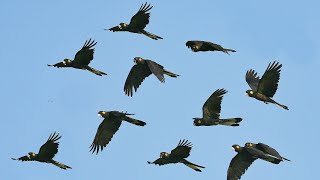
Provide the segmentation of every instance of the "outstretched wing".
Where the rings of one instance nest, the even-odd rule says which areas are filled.
[[[103,150],[103,149],[111,140],[113,136],[118,130],[120,126],[122,121],[117,118],[118,117],[113,116],[109,116],[109,117],[104,119],[103,121],[99,126],[92,144],[91,143],[90,149],[91,147],[90,152],[91,150],[93,154],[94,153],[98,154],[98,152]]]
[[[170,160],[162,158],[158,158],[158,159],[152,162],[149,162],[148,160],[148,164],[155,164],[160,166],[163,165],[167,164],[172,163]]]
[[[187,158],[190,154],[190,153],[192,146],[191,142],[188,142],[188,140],[180,140],[176,148],[171,151],[170,157],[175,158]]]
[[[271,64],[270,62],[259,83],[258,90],[258,92],[263,94],[269,97],[273,97],[278,87],[278,83],[280,78],[280,73],[282,65],[275,61]]]
[[[94,50],[94,48],[93,47],[98,43],[96,42],[90,38],[90,39],[86,41],[82,48],[76,53],[73,63],[74,63],[74,66],[85,66],[89,64],[93,58]]]
[[[221,106],[222,99],[224,94],[228,92],[224,89],[218,89],[210,96],[204,104],[202,109],[203,111],[203,118],[218,119],[219,119],[220,116]]]
[[[260,81],[259,77],[255,71],[251,69],[247,71],[246,74],[245,79],[246,77],[246,81],[252,90],[255,92],[258,90],[259,81]]]
[[[164,71],[163,66],[153,61],[149,60],[143,60],[147,63],[150,70],[162,83],[165,82],[164,73]]]
[[[15,159],[17,158],[10,158],[13,160],[28,161],[34,161],[34,159],[31,159],[29,155],[25,155],[27,156],[22,156],[22,157]]]
[[[149,22],[150,13],[148,11],[152,9],[153,6],[149,6],[151,5],[146,3],[144,4],[142,4],[139,10],[131,19],[129,26],[133,29],[137,29],[141,30],[144,29]]]
[[[58,135],[60,134],[55,132],[52,135],[51,133],[48,139],[45,144],[43,144],[40,148],[38,155],[37,154],[38,159],[52,159],[58,151],[59,142],[56,142],[62,137]]]
[[[146,77],[148,77],[151,73],[151,72],[147,64],[145,63],[143,64],[137,64],[132,67],[125,82],[124,89],[126,95],[128,96],[132,96],[133,94],[133,87],[136,92],[138,88]]]
[[[249,167],[254,161],[255,159],[250,156],[250,154],[244,151],[239,153],[231,160],[231,161],[228,168],[227,175],[227,180],[239,180],[241,177]]]

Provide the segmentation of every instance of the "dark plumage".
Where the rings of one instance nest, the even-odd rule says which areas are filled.
[[[86,41],[82,48],[77,52],[74,58],[74,60],[66,59],[65,59],[61,62],[57,63],[53,65],[47,65],[49,66],[58,67],[56,68],[66,67],[70,67],[80,69],[87,70],[95,74],[100,76],[104,75],[108,75],[105,73],[100,71],[93,68],[89,66],[89,64],[93,59],[94,49],[93,47],[98,43],[93,40],[89,39],[90,40]]]
[[[56,142],[62,137],[57,133],[58,134],[54,133],[52,135],[51,133],[46,143],[41,146],[39,151],[38,154],[31,152],[28,153],[28,155],[20,157],[21,158],[15,159],[17,158],[12,158],[13,160],[28,161],[35,161],[49,163],[53,164],[62,169],[65,169],[70,168],[70,169],[72,168],[68,166],[58,162],[54,160],[53,159],[55,155],[58,151],[59,142]]]
[[[221,104],[223,96],[223,95],[228,92],[224,89],[218,89],[210,96],[204,104],[202,108],[203,113],[203,117],[201,118],[192,118],[194,119],[194,123],[192,123],[196,126],[207,126],[218,125],[235,126],[239,126],[239,122],[241,122],[243,118],[238,118],[220,119]]]
[[[163,38],[151,33],[144,30],[144,29],[149,22],[150,12],[147,12],[152,9],[153,6],[149,6],[151,5],[146,3],[144,4],[142,4],[138,12],[132,17],[130,22],[129,24],[123,23],[121,23],[117,26],[111,28],[108,30],[115,32],[121,31],[125,31],[134,33],[143,34],[151,38],[156,40],[160,39],[164,39]]]
[[[160,166],[162,165],[174,163],[182,163],[196,171],[200,172],[202,171],[198,168],[206,168],[204,167],[190,162],[185,159],[186,158],[190,155],[190,153],[192,146],[191,142],[188,142],[188,140],[180,140],[176,148],[171,151],[171,154],[166,152],[161,152],[160,154],[160,158],[159,158],[153,162],[150,162],[148,161],[149,164],[155,164]]]
[[[233,145],[234,150],[239,153],[231,160],[227,173],[227,180],[239,180],[241,177],[255,160],[257,159],[261,159],[270,162],[274,164],[279,164],[282,160],[259,149],[246,145],[245,147],[242,147],[238,145]]]
[[[286,160],[286,161],[290,161],[290,160],[283,157],[273,148],[265,144],[261,143],[256,144],[248,142],[245,145],[246,147],[253,148],[257,149],[271,156],[272,156],[281,161]]]
[[[252,97],[258,100],[262,101],[267,104],[268,103],[272,103],[278,105],[283,108],[287,110],[289,110],[287,106],[280,104],[272,99],[278,87],[278,85],[280,77],[280,73],[282,65],[283,64],[279,64],[279,62],[274,61],[273,63],[269,63],[269,64],[266,70],[261,79],[259,79],[259,77],[255,71],[251,69],[247,71],[246,76],[246,81],[252,90],[247,90],[246,93],[249,97]]]
[[[132,96],[133,94],[133,88],[135,92],[136,91],[146,77],[147,77],[151,74],[154,74],[163,84],[165,81],[164,74],[175,78],[180,75],[178,75],[173,73],[166,70],[165,70],[163,66],[151,60],[144,59],[140,57],[135,57],[134,60],[135,64],[131,69],[125,82],[124,89],[126,95],[128,96]]]
[[[146,125],[146,123],[142,121],[126,116],[129,115],[135,115],[133,114],[129,114],[117,111],[99,111],[97,114],[105,119],[103,121],[99,126],[92,144],[90,146],[92,153],[96,152],[97,155],[99,153],[98,152],[103,150],[111,140],[113,136],[118,130],[122,122],[122,121],[126,121],[132,124],[139,125],[137,126],[142,126]]]
[[[221,46],[221,45],[206,41],[203,41],[193,40],[191,41],[187,41],[186,46],[192,50],[193,52],[206,51],[221,51],[230,55],[229,52],[236,52],[235,50],[231,49],[226,49]]]

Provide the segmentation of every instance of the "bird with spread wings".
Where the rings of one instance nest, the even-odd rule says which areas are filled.
[[[133,115],[135,114],[130,114],[117,111],[99,111],[97,114],[105,119],[102,122],[99,126],[94,139],[93,142],[90,147],[90,151],[97,154],[104,149],[111,140],[113,136],[118,130],[122,122],[122,121],[126,121],[130,123],[135,125],[142,126],[146,125],[146,123],[142,121],[130,117],[127,115]]]
[[[277,90],[279,81],[280,79],[280,73],[282,65],[275,61],[273,63],[269,63],[269,64],[266,70],[261,79],[259,77],[256,72],[252,69],[248,70],[245,77],[246,81],[250,87],[252,89],[245,92],[248,96],[264,102],[265,104],[271,103],[275,104],[287,110],[289,110],[287,106],[281,104],[272,99]]]
[[[171,153],[163,152],[160,153],[160,158],[159,158],[153,162],[150,162],[148,161],[149,164],[155,164],[160,166],[162,165],[176,163],[182,163],[189,167],[190,168],[194,169],[196,171],[201,172],[201,169],[198,168],[206,168],[204,167],[190,162],[185,159],[186,158],[190,155],[190,153],[192,146],[191,142],[188,142],[188,140],[180,140],[176,148],[171,151]]]
[[[55,155],[58,151],[59,142],[56,142],[62,137],[57,133],[53,133],[52,135],[51,133],[47,141],[41,146],[39,151],[38,154],[37,154],[33,152],[29,152],[28,155],[26,155],[16,159],[17,158],[12,158],[13,160],[28,161],[35,161],[49,163],[53,164],[58,167],[65,170],[69,168],[71,169],[72,168],[68,166],[54,160],[53,159]]]
[[[203,113],[203,117],[201,118],[192,118],[194,119],[194,123],[192,123],[196,126],[207,126],[218,125],[235,126],[239,126],[239,124],[242,120],[242,118],[236,118],[220,119],[221,104],[223,97],[223,95],[227,93],[228,92],[224,89],[217,89],[207,100],[204,104],[202,108]]]
[[[247,170],[255,160],[260,159],[267,161],[274,164],[279,164],[282,160],[283,159],[287,160],[279,155],[279,154],[275,149],[271,148],[268,146],[263,144],[264,147],[262,149],[258,148],[255,148],[252,143],[245,143],[247,144],[243,147],[242,147],[238,145],[232,145],[233,149],[237,152],[237,154],[231,161],[228,168],[227,175],[227,180],[239,180],[241,177]],[[261,144],[263,143],[258,143]]]
[[[193,52],[206,51],[221,51],[229,55],[230,55],[229,52],[236,52],[235,50],[231,49],[227,49],[222,47],[221,45],[206,41],[192,40],[186,42],[186,46],[192,50]]]
[[[98,43],[93,40],[89,39],[90,40],[87,40],[83,46],[76,54],[74,58],[74,60],[66,59],[65,59],[61,62],[51,65],[48,64],[48,66],[51,66],[59,68],[66,67],[71,67],[73,68],[87,70],[99,76],[106,75],[108,74],[93,68],[89,66],[89,64],[93,59],[94,49],[93,47]]]
[[[153,6],[149,6],[151,5],[146,3],[144,4],[142,4],[138,12],[132,17],[130,22],[129,24],[123,23],[121,23],[117,26],[111,28],[108,30],[115,32],[121,32],[125,31],[134,33],[143,34],[155,40],[162,39],[164,39],[163,38],[151,33],[144,30],[148,23],[149,25],[150,12],[147,12],[152,9]]]
[[[152,74],[153,74],[158,78],[160,82],[164,83],[165,81],[164,75],[170,76],[175,78],[179,76],[179,75],[173,73],[166,70],[165,70],[163,66],[151,60],[144,59],[140,57],[135,57],[134,60],[135,65],[132,67],[129,73],[125,82],[124,89],[125,94],[128,96],[132,96],[134,91],[137,91],[138,88],[144,80],[147,77]]]

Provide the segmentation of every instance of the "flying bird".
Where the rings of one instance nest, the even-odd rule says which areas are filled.
[[[154,74],[163,84],[165,81],[164,74],[175,78],[180,75],[178,75],[173,73],[166,70],[165,70],[163,66],[151,60],[144,59],[140,57],[135,57],[134,60],[135,65],[132,67],[125,82],[124,89],[126,95],[132,97],[133,93],[133,88],[135,92],[144,80],[147,77],[152,74]]]
[[[249,142],[248,141],[245,145],[246,147],[253,148],[257,149],[265,153],[266,154],[267,154],[274,157],[275,158],[279,159],[280,161],[287,160],[285,161],[290,161],[290,160],[283,157],[273,148],[263,143],[258,143],[256,144]]]
[[[144,30],[144,29],[149,22],[150,14],[149,10],[151,10],[153,6],[149,6],[151,5],[146,3],[144,4],[142,4],[139,10],[131,19],[131,20],[129,24],[123,23],[121,23],[117,26],[111,28],[108,30],[115,32],[121,31],[125,31],[134,33],[143,34],[155,40],[162,39],[164,39],[163,38],[151,33]]]
[[[237,152],[237,155],[231,160],[227,173],[227,180],[239,180],[241,177],[255,160],[257,159],[261,159],[270,162],[274,164],[279,164],[282,160],[261,150],[248,146],[242,147],[238,145],[232,145],[233,149]]]
[[[194,119],[194,123],[192,123],[196,126],[207,126],[218,125],[235,126],[239,126],[239,122],[241,122],[243,118],[234,118],[224,119],[220,119],[221,104],[223,97],[223,95],[227,93],[228,92],[224,89],[217,89],[207,100],[204,104],[202,108],[203,113],[203,117],[201,118],[192,118]]]
[[[104,75],[108,75],[107,74],[101,71],[95,69],[89,66],[89,64],[93,59],[94,49],[93,47],[98,43],[93,40],[89,39],[90,40],[87,40],[83,46],[76,54],[74,58],[74,60],[66,59],[65,59],[61,62],[51,65],[48,64],[48,66],[51,66],[59,68],[66,67],[70,67],[80,69],[87,70],[95,74],[100,76]]]
[[[273,63],[269,63],[269,64],[266,70],[261,79],[259,77],[256,72],[252,69],[248,70],[246,73],[246,81],[250,87],[252,89],[245,92],[248,96],[264,102],[265,104],[271,103],[275,104],[287,110],[289,110],[287,106],[280,104],[272,99],[278,87],[278,85],[280,77],[280,73],[282,65],[275,61]]]
[[[160,158],[159,158],[153,162],[150,162],[148,161],[149,164],[155,164],[160,166],[162,165],[174,163],[182,163],[189,167],[190,168],[194,169],[196,171],[201,172],[201,169],[198,168],[206,168],[204,167],[190,162],[185,159],[186,158],[190,155],[190,153],[192,146],[191,142],[188,142],[188,140],[180,140],[176,148],[171,151],[171,154],[166,152],[161,152],[160,154]]]
[[[130,123],[135,125],[142,126],[146,125],[146,123],[142,121],[130,117],[127,115],[133,115],[135,114],[130,114],[117,111],[99,111],[97,114],[105,119],[102,122],[99,126],[94,139],[93,142],[90,147],[92,152],[97,154],[104,149],[111,140],[113,136],[118,130],[122,122],[122,121],[126,121]]]
[[[16,159],[17,158],[12,158],[13,160],[28,161],[35,161],[49,163],[53,164],[58,167],[65,170],[68,168],[72,168],[68,166],[54,160],[53,159],[55,155],[58,151],[59,142],[56,142],[62,137],[57,133],[56,135],[55,131],[52,135],[51,133],[47,141],[41,146],[39,151],[38,154],[37,154],[33,152],[29,152],[28,155],[26,155]]]
[[[231,49],[226,49],[221,46],[221,45],[206,41],[190,40],[192,41],[187,41],[186,46],[192,50],[193,52],[206,51],[221,51],[229,55],[230,55],[229,52],[236,52],[235,50]]]

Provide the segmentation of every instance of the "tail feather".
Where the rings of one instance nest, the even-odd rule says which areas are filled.
[[[164,74],[165,74],[171,77],[175,77],[175,78],[179,76],[179,75],[166,70],[164,70]]]
[[[198,168],[205,168],[205,167],[192,163],[184,159],[183,159],[182,163],[191,168],[195,170],[195,171],[202,172],[201,169]]]
[[[161,37],[151,33],[144,30],[143,29],[142,34],[143,34],[155,40],[162,39],[164,38]]]
[[[69,169],[73,169],[72,168],[66,165],[61,163],[54,160],[51,160],[51,163],[55,165],[60,168],[65,170],[69,168]]]
[[[126,117],[125,121],[126,121],[133,124],[140,126],[144,126],[147,124],[144,122],[130,117]]]
[[[285,109],[285,110],[289,110],[287,106],[280,104],[276,102],[274,103],[281,107]]]
[[[230,55],[229,52],[229,51],[232,52],[237,52],[235,50],[231,49],[224,49],[222,50],[225,54],[226,52],[229,56]]]
[[[231,118],[227,119],[223,119],[219,120],[219,124],[221,125],[232,126],[239,126],[239,124],[242,120],[242,118]]]
[[[87,66],[86,69],[91,72],[95,74],[100,76],[104,75],[108,75],[107,74],[103,72],[93,68],[89,66]]]
[[[281,158],[287,161],[292,161],[286,158],[283,157]]]

